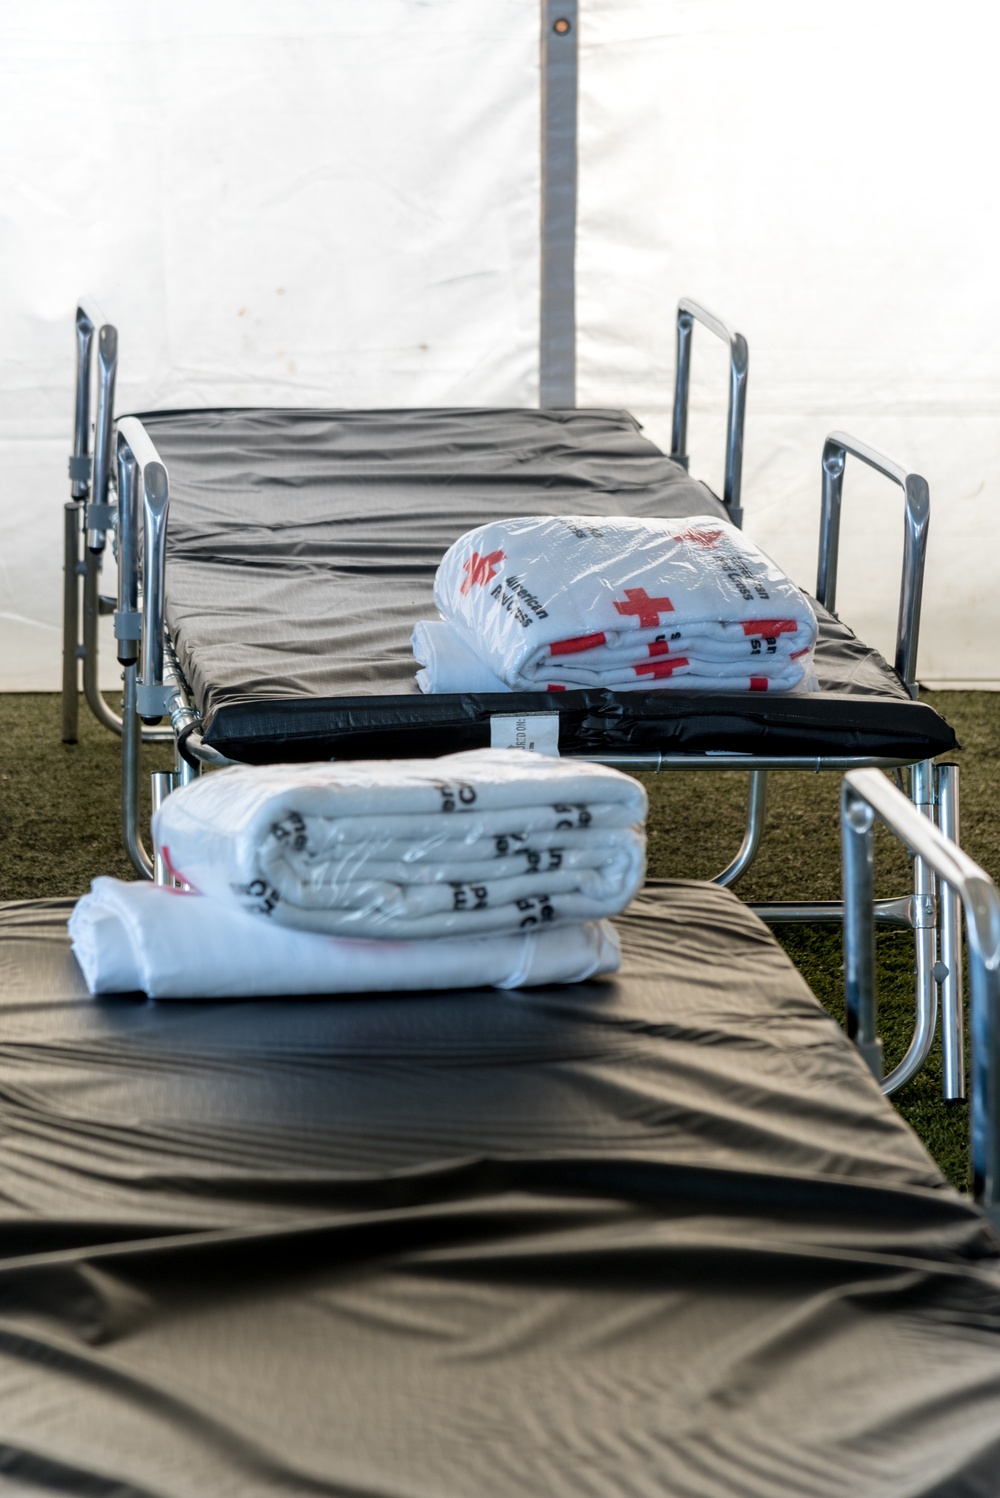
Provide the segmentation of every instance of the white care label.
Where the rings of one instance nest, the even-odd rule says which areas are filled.
[[[516,715],[492,715],[490,721],[492,748],[520,748],[555,757],[559,757],[559,714],[528,713]]]

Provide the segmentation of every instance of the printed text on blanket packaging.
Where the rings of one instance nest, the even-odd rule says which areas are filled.
[[[231,889],[238,895],[248,896],[252,902],[248,908],[270,917],[281,898],[278,891],[263,880],[257,879],[248,884],[232,884]]]
[[[515,903],[519,911],[524,913],[519,925],[523,928],[537,924],[552,921],[556,915],[549,896],[541,895],[518,899]]]
[[[441,798],[441,811],[447,813],[456,811],[460,805],[464,808],[472,806],[476,802],[477,794],[474,788],[465,782],[448,782],[434,779],[433,783],[438,790]]]
[[[504,835],[494,835],[495,856],[501,858],[510,855],[525,857],[526,872],[548,872],[561,869],[565,850],[561,848],[540,850],[514,845],[526,843],[528,835],[521,833],[513,833]]]
[[[577,538],[583,540],[590,538],[597,539],[603,539],[605,532],[595,525],[582,520],[571,520],[565,517],[557,517],[557,523]]]
[[[548,618],[548,611],[541,606],[537,598],[526,588],[521,579],[515,576],[509,576],[496,584],[490,591],[490,596],[499,603],[501,608],[511,614],[522,627],[529,627],[534,621],[531,615],[539,619]],[[526,606],[523,608],[518,600]]]
[[[718,568],[728,579],[746,602],[753,602],[755,593],[760,600],[766,600],[771,596],[762,581],[755,576],[753,569],[747,560],[730,541],[724,539],[717,549],[711,548],[705,550],[705,560]]]
[[[453,893],[453,907],[454,911],[481,910],[487,908],[489,903],[487,886],[479,884],[472,885],[451,882],[451,886]]]
[[[592,813],[584,806],[574,806],[559,804],[555,804],[553,808],[560,818],[555,825],[557,831],[588,827],[592,821]]]
[[[302,852],[307,849],[308,843],[304,818],[295,810],[287,812],[284,818],[272,824],[271,829],[271,836],[280,843],[290,842],[295,852]]]

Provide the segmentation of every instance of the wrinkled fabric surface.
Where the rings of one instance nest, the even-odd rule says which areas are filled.
[[[648,888],[621,920],[623,972],[579,987],[421,996],[156,1005],[133,996],[88,1000],[65,937],[68,900],[0,908],[0,1487],[5,1494],[196,1495],[621,1495],[960,1498],[994,1494],[1000,1469],[1000,1263],[997,1237],[970,1203],[951,1190],[762,925],[726,890],[676,882]]]
[[[166,617],[211,744],[232,758],[256,761],[442,753],[490,744],[490,715],[539,711],[537,693],[472,693],[427,697],[417,689],[410,640],[415,623],[434,616],[433,579],[444,553],[463,532],[488,520],[543,513],[651,518],[727,515],[719,499],[642,436],[635,419],[621,411],[443,410],[394,411],[205,410],[148,414],[141,417],[170,473]],[[760,702],[759,694],[575,690],[557,694],[561,750],[569,753],[609,749],[894,755],[916,759],[955,748],[954,734],[926,704],[914,703],[886,661],[818,606],[819,632],[815,661],[820,693]]]

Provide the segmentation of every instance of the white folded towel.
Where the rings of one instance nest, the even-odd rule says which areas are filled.
[[[470,692],[507,693],[511,690],[481,659],[473,642],[454,626],[443,620],[421,621],[415,625],[411,642],[415,659],[421,668],[416,674],[417,684],[424,693],[441,694]]]
[[[712,517],[666,520],[541,516],[492,522],[467,533],[446,552],[435,578],[435,601],[440,612],[489,670],[515,690],[564,690],[578,688],[780,691],[810,688],[816,619],[806,596],[734,526]]]
[[[512,749],[468,751],[438,759],[233,768],[202,777],[167,797],[153,820],[154,840],[176,877],[199,892],[287,926],[335,935],[394,940],[500,932],[597,919],[622,911],[641,885],[644,872],[646,794],[638,782],[605,767]]]
[[[526,931],[517,934],[409,942],[357,941],[283,929],[213,900],[177,890],[101,877],[77,904],[68,923],[74,951],[91,994],[144,992],[155,998],[201,999],[439,990],[480,986],[512,988],[581,981],[594,975],[616,971],[621,961],[617,933],[608,921]]]

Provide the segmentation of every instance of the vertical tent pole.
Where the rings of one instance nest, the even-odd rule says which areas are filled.
[[[575,251],[577,180],[577,105],[579,0],[541,0],[541,241],[539,403],[543,407],[567,408],[575,405]]]

